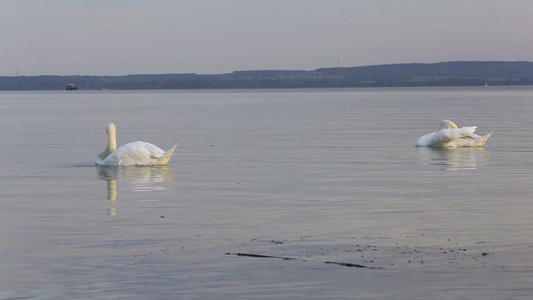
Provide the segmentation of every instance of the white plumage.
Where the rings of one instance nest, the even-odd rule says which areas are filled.
[[[423,147],[455,148],[458,147],[483,147],[490,136],[491,136],[492,132],[486,135],[482,136],[475,134],[476,126],[471,126],[458,128],[458,126],[453,122],[449,120],[443,120],[441,123],[438,131],[419,137],[416,141],[416,146]]]
[[[137,141],[126,144],[117,149],[116,146],[116,127],[114,123],[109,123],[106,129],[108,136],[108,144],[105,150],[96,157],[96,165],[119,166],[156,166],[167,165],[176,148],[177,144],[167,151],[165,151],[154,145],[146,142]]]

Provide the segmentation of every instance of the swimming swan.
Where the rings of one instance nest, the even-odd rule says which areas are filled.
[[[459,128],[455,123],[449,120],[443,120],[440,124],[439,130],[435,132],[427,134],[418,138],[416,141],[416,147],[434,147],[445,148],[468,147],[483,147],[487,140],[491,136],[492,132],[484,136],[480,136],[474,133],[477,127],[473,126],[463,127]]]
[[[108,143],[106,149],[97,155],[96,160],[96,165],[115,166],[160,166],[167,165],[176,148],[177,144],[169,150],[165,151],[152,144],[140,141],[137,141],[126,144],[117,149],[116,146],[116,127],[114,123],[109,123],[106,129],[108,136]]]

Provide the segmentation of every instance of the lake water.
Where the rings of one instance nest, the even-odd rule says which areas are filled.
[[[533,150],[533,87],[474,88],[161,91],[0,92],[0,151],[3,157],[0,178],[0,299],[531,299],[533,292]],[[96,168],[93,159],[106,145],[106,123],[116,122],[118,144],[144,139],[166,149],[179,143],[169,167]],[[442,119],[451,119],[460,126],[477,125],[479,135],[494,131],[484,149],[434,150],[414,147],[415,138],[436,129]]]

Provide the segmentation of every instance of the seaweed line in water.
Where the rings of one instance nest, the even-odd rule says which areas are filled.
[[[334,264],[343,266],[348,267],[364,268],[373,269],[381,269],[381,267],[374,267],[357,264],[347,263],[333,262],[327,261],[323,263],[330,264]]]
[[[295,260],[295,258],[284,257],[272,256],[255,254],[241,253],[226,253],[226,255],[243,256],[247,257],[262,258],[273,258],[285,260]]]
[[[284,260],[296,260],[296,258],[286,257],[273,256],[256,254],[246,253],[226,253],[226,255],[240,256],[258,258],[272,258]],[[334,264],[346,267],[364,268],[371,269],[381,269],[381,267],[374,267],[357,264],[347,263],[335,262],[327,261],[323,263],[330,264]]]

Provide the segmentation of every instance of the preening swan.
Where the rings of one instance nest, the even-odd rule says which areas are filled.
[[[460,147],[483,147],[489,137],[491,136],[492,132],[484,136],[480,136],[474,133],[477,127],[473,126],[463,127],[459,128],[455,123],[449,120],[442,120],[438,131],[419,137],[416,141],[416,146],[425,147],[453,148]]]
[[[106,149],[96,156],[96,165],[117,166],[158,166],[167,165],[176,148],[177,144],[167,151],[165,151],[152,144],[140,141],[137,141],[126,144],[117,149],[116,146],[116,127],[114,123],[109,123],[106,129],[108,136],[108,143]]]

